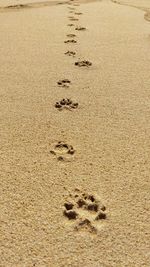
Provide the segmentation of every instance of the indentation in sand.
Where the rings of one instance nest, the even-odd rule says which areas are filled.
[[[58,102],[55,103],[55,107],[60,111],[64,110],[65,109],[70,111],[74,109],[77,109],[78,107],[78,103],[76,102],[74,102],[70,99],[66,99],[68,98],[64,99],[63,99]]]
[[[75,29],[75,30],[80,31],[85,31],[87,29],[85,27],[77,26]]]
[[[60,80],[56,83],[61,87],[69,88],[69,84],[72,82],[68,79],[62,79],[64,80]]]
[[[67,37],[72,38],[76,37],[76,35],[74,34],[67,34]]]
[[[79,19],[73,17],[71,18],[68,17],[70,21],[78,21]]]
[[[65,55],[72,56],[74,57],[76,53],[77,52],[72,51],[68,51],[64,53]]]
[[[73,195],[71,194],[67,201],[64,204],[64,209],[63,213],[66,218],[72,223],[74,222],[73,226],[75,231],[87,231],[93,233],[97,233],[99,226],[103,224],[107,217],[106,214],[106,208],[98,198],[96,198],[93,194],[85,193],[78,189],[75,189],[75,191]]]
[[[69,40],[64,41],[64,43],[77,43],[77,41],[73,39],[69,39]]]
[[[72,145],[70,145],[62,141],[59,141],[59,142],[55,144],[52,146],[52,150],[50,150],[50,153],[56,157],[57,159],[57,160],[61,161],[65,161],[68,160],[74,155],[75,151]]]
[[[71,27],[75,25],[71,23],[67,25],[67,26]]]
[[[88,67],[92,65],[92,63],[91,62],[87,60],[82,60],[84,61],[79,61],[75,62],[75,66],[82,67]]]

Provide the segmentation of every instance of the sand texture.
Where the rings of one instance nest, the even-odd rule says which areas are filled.
[[[149,13],[150,1],[105,0],[101,1],[56,1],[0,0],[0,7],[0,160],[0,267],[150,267],[150,160],[150,24],[145,16]]]

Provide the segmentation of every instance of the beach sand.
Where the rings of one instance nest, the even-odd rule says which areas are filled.
[[[85,3],[76,0],[60,5],[56,2],[40,1],[40,7],[38,2],[26,1],[6,1],[0,0],[0,60],[1,64],[0,73],[0,211],[0,267],[7,267],[82,267],[150,267],[150,233],[149,229],[150,221],[149,211],[150,203],[150,188],[149,184],[150,166],[149,158],[150,154],[150,31],[150,23],[144,17],[150,6],[148,1],[142,1],[142,9],[138,1],[130,1],[130,5],[137,5],[138,9],[127,5],[129,1],[120,1],[121,5],[108,0]],[[64,106],[59,103],[63,99],[72,99],[76,106],[72,104]],[[93,64],[88,66],[79,66],[79,62],[85,61]],[[26,4],[26,9],[22,6],[12,7],[15,5]],[[72,37],[66,35],[76,34]],[[73,40],[78,42],[67,42]]]

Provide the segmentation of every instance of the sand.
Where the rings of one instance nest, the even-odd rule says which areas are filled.
[[[0,267],[7,267],[82,267],[150,267],[150,233],[149,229],[150,221],[149,211],[150,203],[150,188],[149,183],[150,165],[149,161],[150,149],[150,83],[149,79],[150,67],[150,24],[144,17],[146,11],[150,8],[149,1],[119,1],[121,5],[108,0],[92,2],[86,4],[77,0],[61,5],[56,3],[39,5],[32,1],[6,1],[0,0],[0,60],[1,64],[0,73],[0,198]],[[74,108],[72,104],[68,105],[62,105],[60,109],[55,106],[56,102],[60,102],[64,98],[68,98],[79,105]],[[30,3],[33,8],[15,7],[7,8],[8,5],[25,4]],[[89,66],[77,66],[75,62],[85,61],[93,63]],[[80,26],[87,29],[79,31],[74,29]],[[75,55],[64,54],[68,51],[73,51]],[[76,43],[63,42],[68,40],[76,40]],[[76,34],[71,38],[66,34]],[[139,8],[132,7],[125,4],[134,5]],[[72,20],[71,16],[80,20]],[[83,14],[73,14],[77,11]]]

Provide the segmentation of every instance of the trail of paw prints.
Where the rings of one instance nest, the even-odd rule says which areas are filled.
[[[87,60],[82,60],[84,61],[78,61],[74,63],[76,65],[74,66],[83,67],[88,67],[92,66],[92,63],[91,62]]]
[[[103,203],[99,200],[92,194],[85,193],[78,189],[76,189],[73,195],[71,193],[68,199],[64,204],[64,209],[63,213],[64,215],[74,227],[74,230],[79,231],[81,230],[93,233],[97,233],[98,229],[102,226],[104,222],[107,218],[106,211],[106,207],[102,204]]]
[[[59,80],[57,83],[59,87],[68,88],[69,88],[69,86],[71,83],[72,82],[68,79],[62,79],[64,80]]]
[[[64,110],[65,109],[71,111],[74,109],[77,109],[79,105],[78,103],[71,100],[72,99],[65,98],[67,99],[63,99],[55,103],[55,108],[56,108],[60,111]]]
[[[72,145],[70,145],[62,141],[60,141],[52,146],[52,150],[50,150],[50,153],[57,158],[58,161],[65,161],[70,160],[73,155],[74,155],[75,151]]]

